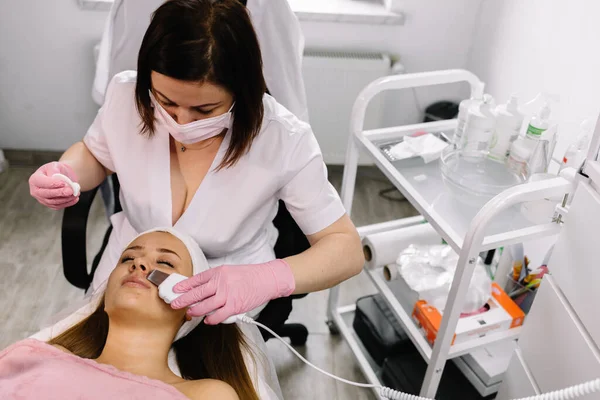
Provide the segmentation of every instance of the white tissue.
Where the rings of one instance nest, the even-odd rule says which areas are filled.
[[[442,152],[447,146],[448,144],[431,133],[428,133],[417,137],[406,136],[402,142],[392,147],[389,151],[392,156],[398,160],[420,156],[426,164],[439,158]]]

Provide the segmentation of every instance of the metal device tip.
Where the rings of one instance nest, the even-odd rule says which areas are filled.
[[[147,280],[148,280],[155,285],[158,286],[163,282],[170,276],[166,273],[156,269],[152,271],[147,275]]]

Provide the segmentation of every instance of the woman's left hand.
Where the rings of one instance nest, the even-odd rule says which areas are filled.
[[[281,297],[287,297],[295,291],[295,280],[291,269],[286,261],[278,259],[267,263],[248,265],[226,265],[210,269],[181,282],[174,287],[175,293],[184,293],[170,304],[175,309],[189,307],[188,315],[194,317],[206,316],[205,323],[212,325],[218,324],[232,316],[248,312],[266,303],[270,300]]]

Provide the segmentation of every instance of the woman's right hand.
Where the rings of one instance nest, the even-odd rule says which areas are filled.
[[[40,167],[36,172],[32,174],[29,180],[30,190],[31,195],[39,202],[45,206],[55,210],[60,210],[75,205],[79,200],[79,193],[76,197],[71,186],[62,180],[53,176],[56,174],[61,174],[66,176],[76,184],[78,179],[74,171],[68,164],[61,162],[51,162]]]

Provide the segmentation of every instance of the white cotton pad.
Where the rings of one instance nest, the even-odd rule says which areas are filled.
[[[66,176],[62,174],[54,174],[53,177],[57,178],[63,181],[69,185],[72,188],[74,197],[78,197],[80,193],[81,188],[79,184],[74,182],[69,178]]]

